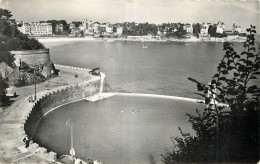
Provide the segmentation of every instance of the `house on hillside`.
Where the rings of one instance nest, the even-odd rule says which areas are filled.
[[[123,31],[123,27],[122,26],[118,26],[116,29],[116,34],[120,36],[121,34],[122,36]]]
[[[225,24],[224,23],[219,21],[217,25],[216,33],[223,34],[223,33],[225,29]]]
[[[187,23],[187,24],[184,25],[183,28],[188,34],[193,34],[193,29],[192,25]]]
[[[55,32],[63,32],[64,29],[63,24],[57,24],[55,27]]]
[[[202,23],[201,26],[200,36],[203,37],[207,37],[208,36],[208,32],[209,26],[212,24],[210,23]]]

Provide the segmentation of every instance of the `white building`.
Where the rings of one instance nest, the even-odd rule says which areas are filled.
[[[192,34],[193,33],[193,29],[192,25],[188,24],[185,24],[183,27],[183,28],[188,34]]]
[[[30,24],[28,23],[23,22],[22,26],[17,28],[19,29],[18,30],[24,34],[29,35],[30,35]]]
[[[84,20],[83,23],[83,30],[86,26],[86,30],[84,30],[84,33],[87,35],[92,35],[93,33],[93,25],[92,21],[90,21]]]
[[[29,35],[51,35],[53,34],[52,29],[52,24],[50,23],[37,23],[39,22],[33,23],[24,23],[23,21],[23,25],[17,29],[19,30],[23,33]]]
[[[106,27],[106,32],[109,33],[113,33],[113,27],[114,26],[108,25]]]
[[[94,34],[99,33],[99,24],[98,23],[94,23],[93,25],[92,23],[92,30]]]
[[[218,22],[217,26],[216,33],[223,34],[223,33],[225,29],[225,24],[222,22]]]
[[[84,31],[88,29],[88,23],[87,19],[85,19],[82,21],[83,29]]]
[[[233,27],[233,33],[242,33],[242,31],[241,26],[237,26],[234,22]]]
[[[122,26],[118,26],[116,29],[116,34],[118,35],[122,35],[123,29],[123,27]]]
[[[84,27],[81,23],[79,26],[79,29],[83,31],[84,29]]]

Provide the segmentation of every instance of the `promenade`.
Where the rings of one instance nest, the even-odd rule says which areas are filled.
[[[34,96],[35,89],[33,85],[27,86],[18,88],[14,88],[18,96],[18,97],[11,99],[15,100],[9,108],[1,109],[0,116],[0,163],[27,163],[60,163],[55,160],[56,153],[52,152],[47,153],[47,150],[39,147],[36,143],[30,144],[29,148],[25,148],[25,143],[22,141],[25,136],[24,125],[26,118],[31,110],[34,103],[29,103],[28,98],[30,96]],[[56,66],[56,68],[60,70],[60,76],[51,79],[36,85],[37,95],[37,99],[44,95],[57,89],[66,86],[72,86],[84,81],[90,81],[97,78],[90,74],[85,70],[67,68]],[[78,73],[78,78],[75,78],[74,73]]]

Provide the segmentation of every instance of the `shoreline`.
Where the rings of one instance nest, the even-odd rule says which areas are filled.
[[[68,37],[31,37],[37,39],[38,41],[42,43],[61,42],[65,42],[84,41],[95,41],[112,42],[119,41],[132,42],[151,43],[157,42],[162,43],[203,43],[201,42],[208,43],[222,43],[227,41],[228,42],[245,42],[247,38],[243,37],[238,37],[237,39],[221,38],[210,37],[208,38],[196,38],[194,37],[186,39],[182,39],[170,38],[169,39],[165,38],[156,38],[144,36],[128,36],[128,37],[108,38],[104,38],[98,37],[100,38],[88,37],[74,37],[76,38]]]
[[[0,133],[0,163],[42,163],[40,162],[49,163],[61,163],[57,158],[57,154],[37,144],[32,142],[28,148],[24,147],[23,139],[27,134],[24,128],[25,124],[31,113],[36,103],[38,103],[41,99],[47,95],[55,93],[61,89],[75,87],[73,86],[87,85],[96,81],[98,78],[85,72],[89,69],[70,66],[54,65],[61,70],[62,75],[58,77],[53,78],[37,84],[37,101],[32,103],[28,102],[28,97],[34,94],[34,85],[30,85],[22,87],[16,88],[17,92],[20,95],[13,100],[15,100],[13,104],[5,109],[0,115],[0,131],[3,133]],[[79,78],[74,78],[74,74],[76,71],[79,75]],[[65,83],[61,85],[61,81]]]

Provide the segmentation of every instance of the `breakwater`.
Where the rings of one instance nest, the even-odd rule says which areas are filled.
[[[101,73],[102,76],[92,76],[91,80],[81,82],[77,84],[73,85],[65,85],[49,91],[44,93],[45,94],[38,93],[38,99],[32,104],[32,108],[27,114],[24,120],[24,128],[25,134],[33,139],[34,132],[37,127],[37,125],[43,116],[47,114],[56,108],[63,105],[84,99],[85,98],[93,95],[100,92],[101,88],[101,81],[104,82],[105,74]],[[48,151],[52,151],[39,146],[37,143],[30,143],[31,147],[35,150],[35,152],[41,151],[44,157],[51,158],[51,160],[56,160],[57,156],[56,152],[51,152],[47,153]],[[77,70],[84,71],[88,72],[89,70],[85,68],[74,67],[70,66],[59,65],[55,65],[55,67],[60,68],[64,68],[75,71]]]

